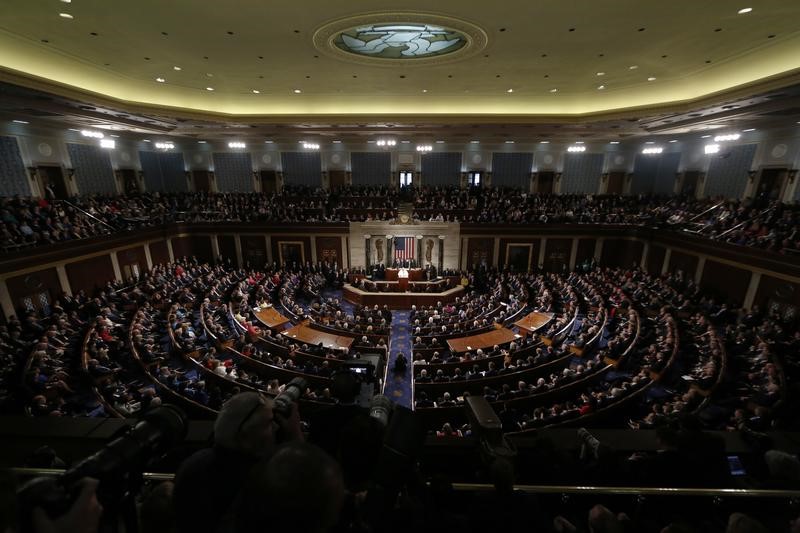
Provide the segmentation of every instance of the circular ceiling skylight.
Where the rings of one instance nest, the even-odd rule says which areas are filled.
[[[321,51],[338,58],[361,63],[396,65],[399,60],[410,64],[437,63],[468,57],[483,50],[487,43],[487,33],[470,22],[440,15],[403,12],[381,12],[345,18],[328,23],[316,30],[313,38],[315,46]]]
[[[349,29],[340,33],[332,43],[344,52],[385,59],[416,59],[453,53],[466,45],[468,39],[459,31],[435,25],[407,23],[375,24]]]

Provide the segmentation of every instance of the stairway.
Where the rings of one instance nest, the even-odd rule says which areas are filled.
[[[414,207],[412,202],[401,202],[398,207],[398,218],[402,219],[405,214],[409,220],[413,219],[413,215]]]

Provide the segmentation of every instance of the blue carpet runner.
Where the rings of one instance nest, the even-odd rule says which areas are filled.
[[[393,311],[393,315],[390,338],[388,340],[390,346],[389,357],[387,363],[389,370],[387,374],[387,379],[384,389],[384,394],[398,404],[409,408],[413,406],[412,391],[412,376],[413,370],[411,366],[412,349],[409,327],[409,311]],[[326,288],[322,293],[323,298],[338,298],[342,309],[349,314],[354,313],[354,306],[342,298],[342,291]],[[404,375],[395,375],[392,371],[398,352],[403,352],[409,362],[408,369]]]
[[[409,329],[409,311],[393,311],[389,358],[388,363],[389,369],[384,390],[384,394],[399,405],[412,408],[412,383],[413,369],[411,364],[412,348]],[[401,351],[409,362],[407,370],[404,374],[396,374],[392,371],[397,355]]]

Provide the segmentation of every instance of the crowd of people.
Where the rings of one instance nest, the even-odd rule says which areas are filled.
[[[0,199],[1,247],[8,252],[23,248],[92,237],[172,222],[216,222],[339,223],[353,221],[397,219],[400,196],[396,190],[386,187],[347,187],[332,190],[287,186],[279,193],[211,193],[203,192],[169,193],[152,192],[128,195],[76,197],[66,200],[8,197]],[[536,194],[513,188],[492,188],[425,187],[413,190],[414,219],[474,223],[541,225],[546,224],[589,224],[650,225],[677,230],[684,230],[703,237],[784,254],[794,254],[800,250],[800,211],[794,206],[749,199],[728,200],[713,198],[698,199],[679,196]]]

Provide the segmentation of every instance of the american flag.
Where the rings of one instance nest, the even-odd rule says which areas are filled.
[[[394,258],[399,261],[410,260],[414,259],[415,255],[414,251],[415,237],[397,237],[394,241]]]

